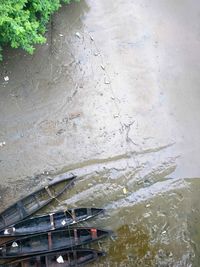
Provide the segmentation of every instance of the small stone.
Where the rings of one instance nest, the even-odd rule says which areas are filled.
[[[5,76],[4,79],[6,82],[9,81],[9,77],[7,76]]]
[[[101,65],[101,67],[104,71],[105,70],[105,66],[103,65]]]
[[[76,32],[75,35],[77,38],[81,39],[81,36],[79,32]]]
[[[113,115],[114,118],[118,118],[120,116],[118,115]]]
[[[166,231],[163,231],[162,234],[166,234]]]
[[[91,41],[94,41],[94,39],[91,35],[90,37]]]
[[[60,37],[63,37],[63,34],[59,34]]]
[[[147,203],[146,208],[149,208],[150,206],[150,204],[148,204]]]
[[[98,53],[96,52],[95,51],[94,56],[98,56]]]

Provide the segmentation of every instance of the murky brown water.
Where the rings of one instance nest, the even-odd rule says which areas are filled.
[[[92,205],[106,208],[106,215],[88,223],[115,230],[116,238],[103,241],[96,246],[108,251],[108,256],[99,262],[99,266],[161,266],[178,266],[183,267],[200,266],[199,193],[200,189],[199,170],[200,132],[199,113],[200,109],[199,46],[200,42],[199,27],[200,3],[195,0],[174,1],[170,0],[112,1],[97,1],[87,0],[64,7],[55,15],[49,28],[47,45],[39,46],[34,56],[30,56],[19,50],[5,50],[4,61],[0,67],[0,142],[7,142],[0,148],[1,192],[1,210],[21,196],[40,186],[54,175],[71,171],[79,176],[74,188],[63,196],[60,203],[52,205],[48,210],[69,207]],[[4,81],[5,76],[9,76],[9,81]]]

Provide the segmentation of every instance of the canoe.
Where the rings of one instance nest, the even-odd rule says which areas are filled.
[[[13,225],[1,231],[0,232],[0,237],[11,237],[24,236],[32,234],[35,234],[43,232],[47,232],[51,230],[55,230],[81,222],[89,219],[97,215],[102,212],[103,212],[103,209],[93,208],[76,208],[74,209],[69,209],[65,211],[61,211],[54,213],[47,214],[40,216],[29,218]]]
[[[59,266],[68,267],[73,267],[82,266],[96,260],[100,257],[105,256],[105,253],[103,252],[91,249],[80,249],[78,250],[62,251],[58,252],[50,253],[37,256],[28,258],[21,258],[23,259],[13,261],[3,266],[12,267],[31,267],[29,266],[36,267],[61,267]]]
[[[48,204],[54,199],[58,197],[60,195],[68,188],[73,184],[74,180],[76,177],[75,176],[71,176],[55,182],[48,185],[48,186],[44,187],[25,197],[18,201],[14,204],[9,207],[1,213],[0,214],[0,230],[1,230],[26,218],[30,216]]]
[[[90,243],[91,242],[96,241],[100,239],[110,235],[111,231],[93,228],[88,228],[79,227],[77,228],[67,228],[60,230],[48,231],[50,232],[35,235],[31,235],[26,237],[16,239],[13,241],[9,241],[0,246],[0,258],[5,259],[35,255],[43,254],[55,251],[58,251],[62,249],[68,249]]]

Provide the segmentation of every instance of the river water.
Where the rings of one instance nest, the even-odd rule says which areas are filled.
[[[195,0],[131,0],[125,1],[115,0],[105,1],[83,0],[80,2],[65,6],[53,17],[48,29],[46,45],[37,47],[33,57],[20,50],[5,49],[4,60],[0,67],[0,142],[6,142],[0,146],[0,184],[1,210],[25,194],[31,192],[59,174],[71,172],[78,175],[74,188],[62,196],[60,202],[48,209],[84,206],[96,206],[105,208],[105,215],[88,224],[114,230],[114,236],[96,245],[107,252],[107,257],[91,266],[140,266],[179,267],[200,266],[200,229],[199,225],[200,213],[199,209],[200,175],[199,165],[200,138],[200,123],[199,119],[200,103],[200,55],[199,51],[200,39],[200,2]]]

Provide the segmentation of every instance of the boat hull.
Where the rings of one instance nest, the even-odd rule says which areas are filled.
[[[43,232],[46,232],[63,228],[67,226],[73,225],[77,223],[82,222],[96,216],[103,211],[103,209],[91,208],[78,208],[74,209],[70,209],[63,211],[58,212],[44,215],[26,219],[1,231],[0,232],[0,237],[7,237],[5,238],[11,237],[26,236],[31,234],[35,234]]]
[[[68,188],[73,184],[74,180],[76,177],[75,176],[71,176],[55,182],[27,196],[16,202],[16,203],[9,207],[1,213],[0,214],[0,230],[2,230],[9,226],[18,222],[30,216],[48,204],[54,199],[58,197],[60,195]]]
[[[61,250],[66,249],[71,249],[72,247],[76,247],[93,242],[110,235],[111,231],[93,228],[81,228],[83,227],[75,228],[65,228],[67,229],[58,230],[36,235],[26,236],[28,237],[16,239],[3,244],[0,248],[0,258],[5,259],[28,256],[33,255],[38,255],[42,254]]]
[[[59,266],[67,267],[71,267],[82,266],[96,260],[100,257],[105,256],[105,253],[91,249],[81,249],[77,250],[65,251],[61,251],[54,253],[50,253],[37,256],[28,258],[23,258],[19,260],[15,260],[8,263],[4,266],[11,267],[31,267],[29,266],[36,267],[61,267]]]

